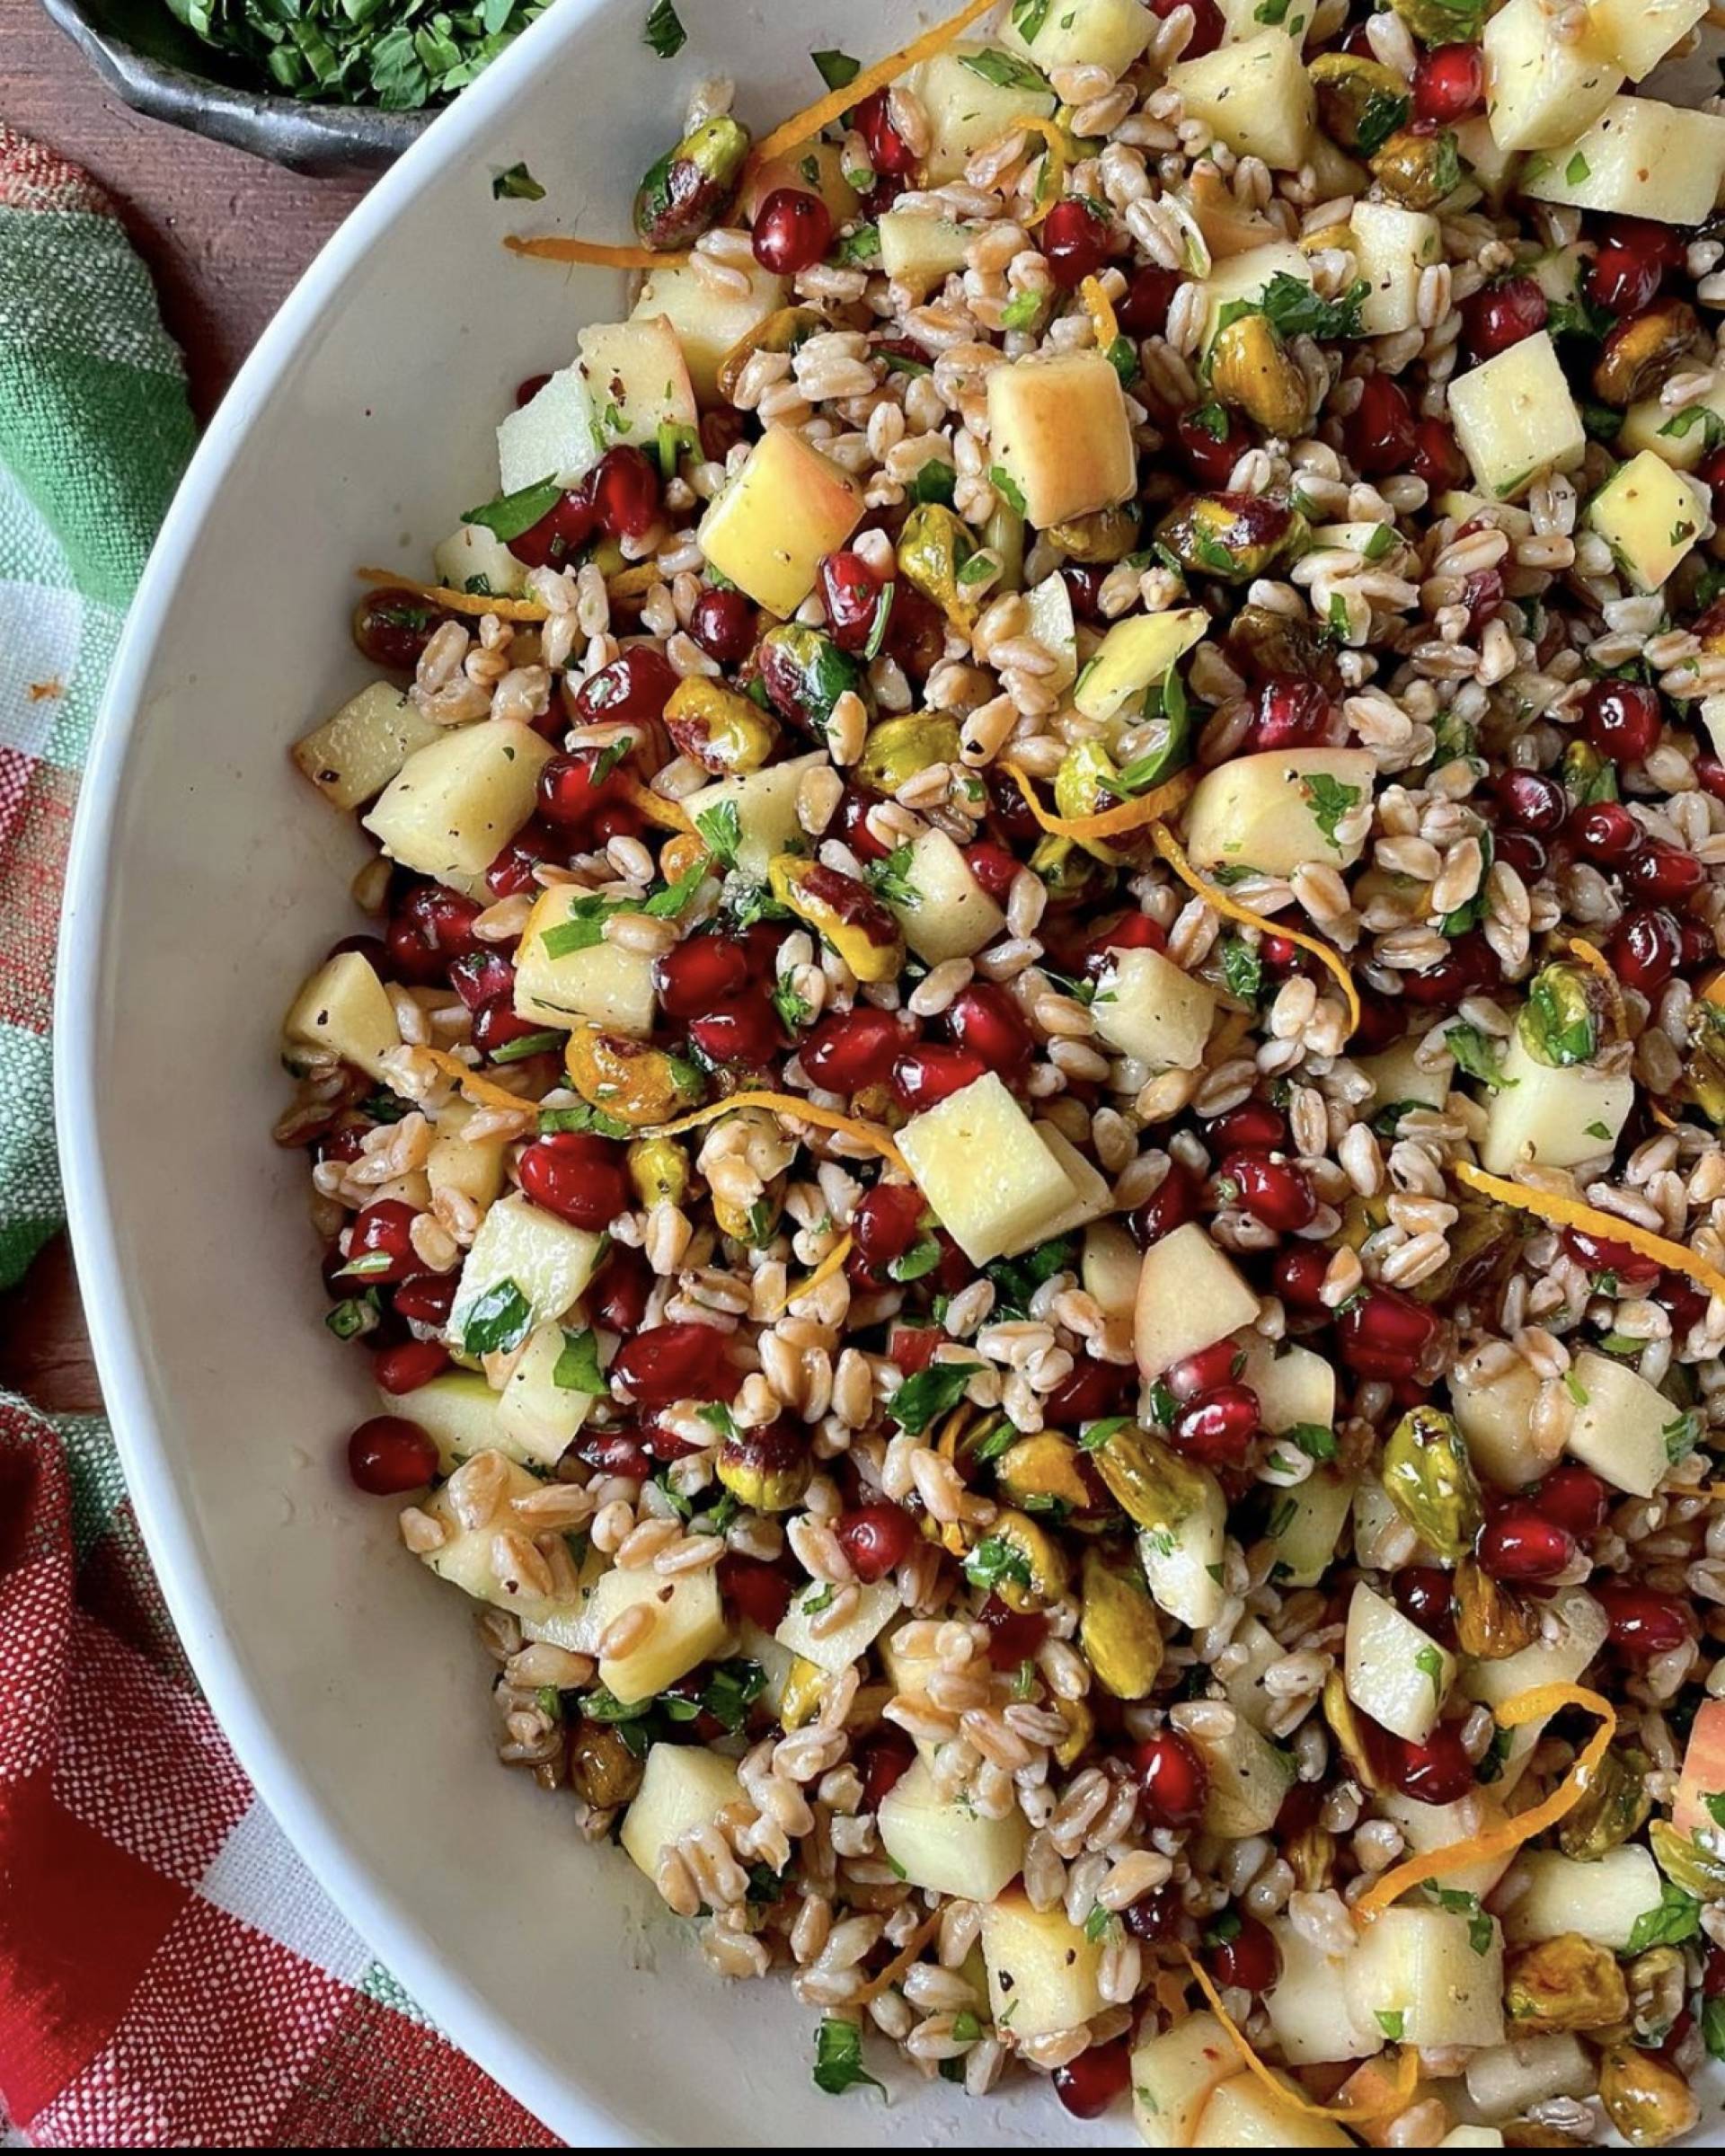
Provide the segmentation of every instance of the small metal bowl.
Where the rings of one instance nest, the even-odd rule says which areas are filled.
[[[380,171],[394,162],[437,116],[435,109],[403,111],[314,103],[248,86],[239,65],[204,43],[175,19],[163,0],[41,0],[51,19],[78,45],[103,81],[128,107],[299,172],[317,175]]]

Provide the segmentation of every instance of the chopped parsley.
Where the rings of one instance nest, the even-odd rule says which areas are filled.
[[[1578,150],[1567,163],[1564,175],[1566,182],[1571,186],[1582,184],[1590,175],[1590,168],[1584,155]]]
[[[838,49],[824,49],[811,52],[810,58],[829,90],[838,90],[848,86],[861,71],[861,62]]]
[[[1402,2041],[1404,2033],[1405,2024],[1405,2010],[1376,2010],[1375,2018],[1386,2037],[1393,2041]]]
[[[563,1330],[563,1346],[553,1371],[553,1383],[558,1388],[595,1395],[606,1391],[606,1383],[598,1366],[597,1337],[589,1328],[578,1332]]]
[[[540,1109],[536,1135],[545,1136],[568,1132],[585,1132],[618,1141],[631,1141],[636,1135],[632,1126],[584,1101],[571,1107]]]
[[[865,877],[871,889],[888,905],[913,908],[921,904],[921,894],[909,875],[913,853],[913,846],[908,842],[896,848],[884,860],[865,865]]]
[[[515,1348],[526,1339],[532,1324],[531,1305],[517,1283],[511,1278],[495,1283],[476,1299],[464,1314],[462,1346],[467,1354],[476,1356]]]
[[[1013,0],[1011,13],[1013,27],[1027,45],[1031,45],[1046,24],[1053,4],[1053,0]]]
[[[887,1413],[901,1428],[917,1436],[925,1431],[933,1420],[953,1409],[962,1398],[972,1377],[984,1366],[980,1361],[951,1362],[932,1363],[905,1381],[887,1403]]]
[[[880,261],[881,245],[878,225],[864,222],[841,238],[835,252],[835,260],[839,265],[870,268]]]
[[[1495,1091],[1517,1083],[1506,1077],[1501,1067],[1499,1045],[1471,1023],[1455,1023],[1446,1029],[1443,1037],[1460,1070]]]
[[[518,163],[492,176],[491,190],[494,199],[535,201],[544,199],[546,190],[532,174],[525,163]]]
[[[922,1237],[904,1254],[889,1261],[887,1269],[889,1277],[898,1284],[907,1284],[923,1277],[936,1268],[942,1259],[942,1246],[933,1235]]]
[[[1021,516],[1025,515],[1026,506],[1025,498],[1020,487],[1008,472],[998,463],[990,467],[988,476],[990,482],[1010,508]]]
[[[964,1562],[965,1576],[971,1585],[986,1592],[996,1592],[1004,1581],[1030,1592],[1034,1581],[1029,1559],[1017,1545],[1001,1534],[988,1535],[973,1548]]]
[[[1322,341],[1355,338],[1363,334],[1359,313],[1371,287],[1366,279],[1358,279],[1342,294],[1333,300],[1322,298],[1309,282],[1278,270],[1257,300],[1228,302],[1218,311],[1217,333],[1234,321],[1253,314],[1262,314],[1284,339],[1305,333]]]
[[[914,506],[930,502],[951,508],[954,499],[957,475],[954,464],[937,455],[931,455],[920,467],[906,487],[906,499]]]
[[[771,994],[771,1001],[788,1029],[794,1032],[808,1025],[814,1014],[812,1007],[796,990],[789,976],[779,977]]]
[[[1248,1003],[1255,1003],[1261,989],[1263,970],[1261,958],[1258,949],[1240,936],[1229,935],[1223,939],[1220,954],[1224,976],[1230,992]]]
[[[1340,852],[1341,848],[1337,831],[1340,821],[1361,799],[1361,790],[1336,780],[1328,773],[1317,772],[1301,777],[1300,786],[1318,826],[1329,844]]]
[[[1053,86],[1041,71],[1024,59],[999,49],[987,48],[960,56],[960,65],[995,87],[1024,91],[1038,94],[1053,95]]]
[[[726,868],[735,867],[742,838],[739,807],[736,800],[727,799],[696,813],[694,820],[696,831],[717,862]]]
[[[1703,428],[1702,451],[1708,453],[1725,443],[1725,418],[1706,405],[1697,402],[1686,406],[1658,429],[1661,437],[1685,440],[1698,424]]]
[[[1420,1648],[1414,1657],[1415,1666],[1427,1678],[1430,1683],[1437,1701],[1440,1706],[1444,1694],[1444,1661],[1442,1650],[1435,1645],[1428,1645]]]
[[[1028,330],[1035,321],[1042,303],[1040,296],[1033,292],[1023,292],[1014,296],[1002,309],[1000,318],[1002,328],[1013,331]]]
[[[680,52],[686,41],[687,34],[670,0],[657,0],[647,16],[643,32],[644,41],[659,58],[671,58]]]
[[[1313,1461],[1322,1462],[1335,1460],[1338,1455],[1338,1439],[1332,1427],[1313,1423],[1298,1423],[1278,1434]]]
[[[1700,1934],[1700,1901],[1668,1880],[1662,1882],[1660,1904],[1641,1913],[1634,1922],[1624,1953],[1632,1957],[1652,1947],[1682,1945]]]
[[[830,2017],[821,2020],[817,2032],[816,2062],[813,2071],[814,2084],[827,2095],[839,2096],[860,2085],[884,2090],[884,2085],[863,2069],[862,2031],[856,2023]]]
[[[462,512],[461,523],[486,527],[506,544],[532,528],[556,506],[563,491],[553,476]]]

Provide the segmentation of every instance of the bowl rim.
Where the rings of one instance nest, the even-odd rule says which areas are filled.
[[[544,66],[609,5],[609,0],[564,0],[529,27],[379,181],[320,251],[242,367],[182,477],[130,605],[98,712],[77,802],[63,898],[54,1008],[55,1117],[68,1219],[101,1388],[144,1539],[179,1636],[219,1723],[252,1785],[324,1890],[452,2041],[543,2122],[575,2146],[642,2145],[616,2116],[579,2090],[578,2065],[553,2072],[470,1985],[408,1904],[377,1883],[275,1729],[226,1637],[221,1608],[203,1571],[198,1531],[180,1494],[154,1403],[149,1356],[128,1310],[128,1277],[101,1159],[98,1096],[105,905],[132,742],[157,649],[156,626],[186,574],[201,526],[258,416],[345,280],[388,231],[433,170],[469,151],[511,101],[518,77]]]

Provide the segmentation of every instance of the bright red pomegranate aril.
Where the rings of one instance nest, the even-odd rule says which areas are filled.
[[[1703,923],[1690,919],[1680,922],[1682,946],[1681,967],[1685,971],[1712,964],[1720,955],[1714,932]]]
[[[1159,923],[1142,912],[1124,915],[1109,927],[1098,932],[1086,948],[1084,971],[1092,977],[1098,977],[1108,969],[1117,951],[1144,948],[1160,952],[1166,950],[1167,932]]]
[[[539,813],[547,822],[563,830],[578,830],[588,824],[616,792],[615,761],[607,764],[605,752],[595,747],[586,747],[551,757],[541,769],[537,782]]]
[[[1674,1595],[1615,1581],[1595,1582],[1590,1588],[1605,1610],[1608,1621],[1610,1643],[1629,1660],[1646,1663],[1678,1648],[1694,1637],[1696,1621],[1688,1604]]]
[[[1291,1309],[1309,1312],[1324,1310],[1321,1291],[1328,1274],[1331,1253],[1314,1243],[1278,1250],[1272,1268],[1276,1292]]]
[[[1410,1377],[1438,1331],[1438,1320],[1432,1312],[1397,1290],[1376,1285],[1365,1290],[1359,1300],[1338,1316],[1337,1330],[1344,1362],[1358,1374],[1391,1380]]]
[[[1264,752],[1322,745],[1327,732],[1333,706],[1320,682],[1278,676],[1263,683],[1257,694],[1244,746],[1249,751]]]
[[[447,1324],[452,1311],[458,1280],[458,1274],[453,1271],[445,1274],[416,1273],[401,1282],[393,1292],[392,1304],[397,1317],[408,1323],[439,1328]]]
[[[591,542],[598,528],[598,519],[587,487],[565,491],[550,510],[527,530],[508,542],[510,553],[527,566],[560,568],[577,555]]]
[[[1610,220],[1585,274],[1585,288],[1588,300],[1621,320],[1642,313],[1658,296],[1666,271],[1682,261],[1683,242],[1668,229],[1644,220],[1625,217]]]
[[[894,1504],[878,1503],[845,1512],[835,1525],[835,1533],[858,1579],[867,1585],[878,1582],[898,1568],[918,1541],[917,1526],[910,1515]]]
[[[413,1207],[395,1199],[378,1199],[363,1208],[356,1216],[349,1232],[344,1267],[349,1279],[365,1286],[386,1286],[403,1281],[423,1268],[423,1262],[413,1250],[411,1231],[417,1215]]]
[[[842,799],[838,814],[838,830],[845,842],[860,861],[865,862],[884,861],[893,849],[877,836],[868,822],[870,813],[878,804],[878,797],[852,788],[847,790]]]
[[[575,1442],[576,1457],[600,1474],[644,1482],[651,1477],[654,1468],[654,1457],[641,1442],[640,1431],[630,1427],[600,1429],[589,1425],[579,1433]]]
[[[774,1631],[788,1610],[793,1583],[785,1574],[771,1564],[730,1553],[721,1559],[717,1567],[719,1586],[723,1602],[764,1631]]]
[[[824,556],[819,565],[818,582],[831,635],[841,649],[854,652],[863,651],[874,632],[883,584],[865,558],[855,550],[843,549]]]
[[[1611,1508],[1612,1493],[1602,1479],[1578,1462],[1564,1462],[1554,1468],[1526,1494],[1535,1509],[1581,1543],[1589,1541],[1603,1526]]]
[[[1172,1936],[1180,1927],[1184,1910],[1180,1889],[1171,1883],[1146,1894],[1129,1905],[1123,1913],[1124,1925],[1131,1936],[1146,1943],[1154,1943]]]
[[[980,841],[965,850],[965,861],[973,877],[987,895],[998,902],[1004,902],[1020,870],[1020,862],[1008,849],[991,841]]]
[[[433,634],[446,617],[420,594],[408,588],[382,588],[370,592],[355,606],[350,629],[356,647],[371,663],[398,672],[411,673]]]
[[[1467,1796],[1475,1786],[1475,1775],[1455,1724],[1438,1724],[1422,1745],[1394,1738],[1398,1749],[1392,1772],[1397,1787],[1405,1795],[1426,1804],[1451,1804]]]
[[[1240,1205],[1262,1224],[1284,1233],[1296,1233],[1310,1224],[1319,1210],[1316,1193],[1305,1171],[1291,1162],[1273,1161],[1261,1153],[1237,1153],[1225,1160],[1221,1172],[1223,1180],[1234,1185]]]
[[[585,1298],[594,1321],[623,1335],[635,1332],[642,1323],[654,1282],[652,1270],[640,1251],[623,1245],[614,1244]]]
[[[1139,340],[1162,333],[1166,327],[1169,307],[1183,278],[1178,272],[1150,264],[1135,271],[1121,299],[1116,303],[1116,316],[1122,332]]]
[[[1473,358],[1482,362],[1500,353],[1545,328],[1550,306],[1544,291],[1534,278],[1518,275],[1482,287],[1461,304],[1464,330]]]
[[[586,1132],[557,1133],[537,1139],[522,1152],[517,1168],[523,1191],[536,1204],[578,1227],[597,1233],[632,1204],[632,1188],[622,1150],[613,1142]]]
[[[641,725],[659,720],[679,679],[670,664],[653,646],[641,644],[626,647],[613,662],[584,678],[571,702],[576,722],[586,725],[606,722]]]
[[[989,1633],[988,1653],[992,1667],[1016,1672],[1025,1660],[1034,1658],[1047,1638],[1049,1627],[1047,1616],[1039,1612],[1017,1612],[992,1594],[977,1614]]]
[[[450,1365],[449,1354],[441,1341],[410,1339],[380,1348],[373,1357],[372,1373],[380,1389],[394,1396],[410,1392],[429,1383]]]
[[[1215,51],[1221,44],[1226,30],[1225,21],[1216,0],[1149,0],[1150,11],[1162,20],[1168,20],[1182,4],[1190,8],[1194,17],[1194,29],[1180,57],[1186,59],[1197,58]]]
[[[1057,2099],[1071,2116],[1088,2120],[1101,2116],[1128,2090],[1131,2081],[1131,2046],[1128,2038],[1123,2035],[1101,2045],[1093,2045],[1055,2071],[1051,2077]]]
[[[905,178],[916,171],[916,158],[890,120],[887,92],[877,90],[854,108],[850,123],[861,133],[867,146],[871,168],[877,175]]]
[[[925,1203],[919,1189],[913,1184],[876,1183],[860,1201],[851,1224],[856,1249],[870,1267],[879,1272],[910,1250],[921,1235]]]
[[[1419,119],[1444,126],[1462,119],[1483,107],[1485,90],[1483,51],[1479,44],[1460,42],[1431,48],[1422,53],[1416,66],[1413,84],[1414,112]]]
[[[444,977],[450,961],[480,949],[471,931],[482,907],[464,895],[429,882],[416,884],[390,915],[385,937],[391,959],[403,978],[424,985]]]
[[[1431,417],[1417,420],[1411,467],[1415,475],[1425,481],[1432,498],[1466,485],[1471,471],[1452,430],[1444,421]]]
[[[485,878],[488,892],[496,899],[536,891],[535,869],[540,863],[553,862],[564,866],[570,855],[569,842],[550,827],[535,819],[523,827],[488,867]]]
[[[423,1427],[406,1418],[385,1415],[369,1418],[356,1428],[348,1439],[347,1458],[350,1479],[360,1490],[375,1496],[398,1496],[424,1487],[438,1471],[438,1445]]]
[[[1482,1571],[1496,1580],[1524,1584],[1552,1582],[1576,1557],[1576,1544],[1570,1532],[1527,1502],[1513,1502],[1503,1507],[1486,1523],[1477,1540],[1475,1554]]]
[[[622,836],[640,838],[647,826],[638,809],[627,800],[616,800],[601,805],[589,827],[588,842],[592,850],[600,850],[613,838]]]
[[[888,1330],[887,1357],[907,1378],[928,1366],[939,1347],[946,1343],[949,1337],[938,1324],[896,1322]]]
[[[1549,836],[1561,829],[1569,812],[1568,797],[1561,784],[1546,773],[1517,770],[1505,773],[1496,781],[1495,789],[1501,817],[1521,830]]]
[[[1177,1401],[1187,1401],[1233,1383],[1244,1359],[1244,1352],[1234,1339],[1225,1339],[1177,1361],[1163,1374],[1163,1381]]]
[[[692,611],[688,632],[703,651],[722,665],[738,666],[747,658],[754,643],[755,609],[746,596],[739,589],[712,588],[703,590]]]
[[[611,538],[634,540],[647,535],[660,517],[661,482],[659,464],[638,447],[624,443],[606,451],[587,480],[595,511],[604,530]]]
[[[858,1763],[862,1783],[864,1812],[873,1813],[916,1762],[916,1749],[910,1738],[895,1729],[885,1728],[859,1746]]]
[[[1659,1278],[1661,1268],[1657,1260],[1645,1256],[1628,1243],[1579,1229],[1564,1229],[1560,1241],[1566,1253],[1592,1275],[1610,1273],[1621,1287],[1640,1293],[1652,1286]]]
[[[1110,228],[1107,213],[1081,196],[1065,196],[1055,203],[1041,225],[1039,240],[1053,283],[1063,290],[1075,290],[1086,278],[1097,275],[1108,261]]]
[[[1393,1573],[1391,1582],[1393,1603],[1402,1614],[1446,1648],[1454,1649],[1456,1645],[1452,1574],[1436,1566],[1406,1566]]]
[[[1679,923],[1671,914],[1660,908],[1641,907],[1625,914],[1614,932],[1606,952],[1622,985],[1650,996],[1672,979],[1683,959],[1683,941]]]
[[[1029,1065],[1034,1051],[1034,1038],[1016,1000],[1003,985],[978,981],[960,992],[948,1009],[946,1020],[952,1035],[961,1047],[982,1058],[985,1064],[1007,1077]]]
[[[675,945],[654,962],[652,981],[662,1009],[668,1016],[680,1021],[699,1018],[741,993],[750,980],[749,960],[743,948],[725,935],[711,934],[690,937]]]
[[[495,1056],[501,1049],[545,1031],[536,1020],[521,1018],[514,1010],[512,992],[485,1001],[473,1013],[471,1032],[472,1044],[487,1056]]]
[[[1582,716],[1588,742],[1606,760],[1623,764],[1642,762],[1659,745],[1664,722],[1659,693],[1646,684],[1614,680],[1596,682],[1589,686],[1582,702]]]
[[[1267,1101],[1252,1099],[1223,1114],[1208,1127],[1205,1138],[1214,1153],[1224,1155],[1237,1150],[1269,1152],[1286,1146],[1289,1135],[1287,1121],[1281,1111]]]
[[[1205,1964],[1213,1982],[1221,1989],[1241,1988],[1258,1997],[1274,1987],[1280,1974],[1280,1955],[1272,1934],[1258,1919],[1230,1910],[1240,1928],[1232,1937],[1218,1940],[1205,1950]]]
[[[704,1400],[729,1396],[731,1377],[724,1358],[722,1339],[712,1328],[691,1322],[671,1322],[637,1333],[619,1348],[609,1373],[614,1390],[629,1396],[640,1408],[661,1409],[683,1399]]]
[[[1173,1448],[1186,1457],[1208,1467],[1238,1467],[1244,1464],[1260,1426],[1260,1404],[1256,1392],[1245,1385],[1228,1384],[1186,1402],[1176,1415],[1170,1435]]]
[[[766,1065],[781,1052],[785,1042],[782,1022],[769,997],[757,986],[752,986],[744,993],[715,1007],[689,1024],[690,1039],[712,1063]]]
[[[459,1000],[469,1012],[475,1012],[496,997],[511,994],[514,987],[516,968],[498,949],[480,949],[453,961],[448,969],[449,981]]]
[[[1613,867],[1625,861],[1645,844],[1645,835],[1640,824],[1620,801],[1603,800],[1579,808],[1571,813],[1565,826],[1566,836],[1582,857],[1599,866]]]
[[[1139,1814],[1146,1825],[1176,1828],[1194,1824],[1203,1810],[1210,1780],[1207,1765],[1192,1742],[1178,1730],[1170,1728],[1140,1742],[1130,1754],[1130,1763],[1140,1786]]]
[[[1341,422],[1345,452],[1363,474],[1385,475],[1407,469],[1416,443],[1413,411],[1404,390],[1389,376],[1379,372],[1366,378],[1357,408]]]
[[[1212,489],[1225,489],[1238,462],[1253,445],[1252,436],[1233,411],[1227,411],[1220,439],[1211,429],[1210,420],[1218,408],[1213,405],[1199,408],[1206,416],[1200,419],[1198,410],[1182,412],[1175,421],[1174,433],[1177,446],[1187,464],[1199,482]]]
[[[860,1004],[849,1012],[823,1018],[802,1042],[798,1056],[808,1077],[820,1089],[847,1096],[889,1082],[895,1064],[915,1035],[895,1014]]]
[[[832,240],[834,220],[821,196],[794,188],[780,188],[770,193],[758,209],[752,229],[751,243],[756,261],[774,276],[793,276],[821,261]]]
[[[1511,829],[1499,833],[1496,844],[1496,858],[1516,870],[1525,883],[1530,885],[1539,880],[1545,873],[1549,862],[1548,851],[1544,842],[1525,830]]]
[[[1679,906],[1695,894],[1706,881],[1707,871],[1704,864],[1692,853],[1654,842],[1632,857],[1623,871],[1623,880],[1641,897],[1659,906]]]
[[[1201,1211],[1201,1191],[1196,1178],[1180,1161],[1172,1161],[1162,1184],[1128,1215],[1128,1225],[1140,1248],[1147,1248],[1187,1223],[1197,1218]]]
[[[914,1113],[924,1112],[987,1074],[988,1065],[979,1055],[958,1045],[923,1043],[900,1054],[891,1067],[890,1085],[896,1100]]]

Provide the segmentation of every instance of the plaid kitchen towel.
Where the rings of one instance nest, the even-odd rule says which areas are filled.
[[[545,2131],[429,2025],[312,1880],[245,1781],[187,1666],[147,1562],[106,1427],[92,1417],[52,1421],[0,1395],[0,2113],[41,2146],[554,2146]],[[52,1144],[49,1037],[55,926],[76,776],[124,609],[193,437],[178,353],[161,329],[148,280],[106,199],[86,177],[0,124],[0,1287],[13,1283],[62,1217]]]

